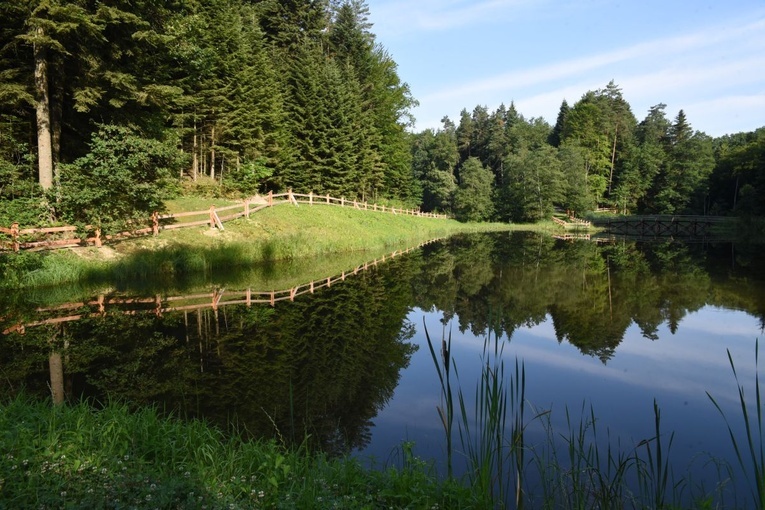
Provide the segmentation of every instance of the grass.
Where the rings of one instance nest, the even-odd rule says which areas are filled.
[[[34,402],[22,396],[0,406],[0,508],[227,508],[326,508],[367,509],[378,508],[476,508],[472,490],[448,480],[439,482],[426,463],[405,452],[400,465],[371,470],[364,468],[354,459],[331,459],[299,449],[291,451],[274,442],[247,442],[234,435],[226,434],[199,421],[185,422],[162,416],[153,408],[132,412],[123,404],[110,403],[97,410],[87,403],[70,406],[53,406],[48,402]]]
[[[202,227],[163,231],[156,237],[143,237],[119,242],[102,249],[90,248],[42,253],[7,254],[0,256],[0,287],[8,289],[47,286],[79,281],[131,281],[161,277],[165,279],[196,274],[206,277],[215,272],[261,263],[321,256],[332,253],[369,252],[407,248],[433,238],[449,236],[456,233],[509,229],[505,224],[464,224],[456,221],[379,213],[321,205],[309,206],[303,203],[298,207],[286,204],[256,212],[248,219],[239,219],[226,223],[223,232]],[[172,206],[179,209],[196,208],[196,203],[183,202]]]

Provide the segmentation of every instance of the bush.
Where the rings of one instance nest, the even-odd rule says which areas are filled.
[[[237,168],[229,169],[223,176],[223,184],[225,192],[230,193],[234,192],[239,193],[245,196],[251,196],[256,194],[261,190],[263,182],[273,174],[273,170],[265,165],[265,158],[254,161],[249,161],[245,162]]]
[[[152,212],[162,210],[164,199],[175,191],[173,176],[178,174],[184,162],[183,157],[173,144],[140,136],[137,132],[125,127],[107,125],[101,127],[92,137],[89,153],[70,164],[61,165],[61,178],[59,211],[66,221],[77,224],[89,224],[99,227],[104,231],[125,229],[132,220],[146,220]]]

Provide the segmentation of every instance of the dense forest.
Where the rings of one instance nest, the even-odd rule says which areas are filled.
[[[655,105],[639,123],[615,82],[588,93],[570,107],[564,100],[554,127],[540,118],[525,119],[512,104],[491,111],[481,106],[463,111],[457,124],[445,117],[441,129],[412,133],[412,109],[416,104],[393,59],[374,37],[365,0],[0,0],[0,202],[0,224],[43,225],[56,222],[110,226],[161,208],[163,199],[181,194],[242,195],[285,189],[396,203],[448,212],[463,220],[531,221],[547,217],[555,207],[581,213],[605,206],[623,213],[676,213],[765,215],[765,129],[715,139],[693,130],[682,109],[670,120],[663,104]]]
[[[623,214],[698,214],[760,216],[765,215],[765,128],[715,139],[693,129],[682,109],[670,121],[664,103],[651,107],[645,119],[638,122],[618,86],[612,81],[603,89],[587,92],[572,107],[563,99],[554,127],[539,118],[526,119],[511,103],[509,107],[502,105],[494,111],[478,105],[471,113],[463,108],[458,125],[445,116],[442,129],[425,131],[414,136],[413,165],[415,175],[422,184],[424,206],[429,209],[451,210],[459,217],[478,220],[533,221],[549,217],[556,206],[579,214],[604,208]]]

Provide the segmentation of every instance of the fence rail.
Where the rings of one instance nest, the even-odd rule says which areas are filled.
[[[569,217],[569,221],[562,220],[554,216],[553,215],[552,219],[555,223],[566,228],[580,229],[582,228],[586,229],[591,227],[591,222],[573,217],[573,216]]]
[[[64,226],[44,228],[20,228],[18,223],[13,223],[10,228],[0,227],[0,251],[40,250],[92,245],[100,247],[104,242],[144,235],[158,235],[161,230],[206,226],[224,231],[224,222],[244,217],[248,218],[252,214],[266,208],[282,204],[291,204],[297,206],[302,203],[312,205],[322,204],[345,207],[352,207],[359,210],[422,217],[447,219],[447,215],[428,213],[413,209],[400,208],[324,195],[293,193],[291,190],[285,193],[256,196],[246,199],[240,203],[217,208],[213,205],[207,210],[193,211],[169,214],[153,213],[142,225],[138,224],[135,229],[102,236],[101,230],[91,225],[85,226],[80,236],[76,235],[79,230],[77,226]],[[195,217],[200,218],[189,221],[178,221],[178,219]]]
[[[293,301],[299,296],[313,293],[323,288],[328,288],[351,277],[424,246],[440,240],[436,238],[402,250],[397,250],[343,272],[324,278],[297,285],[288,289],[278,290],[257,290],[249,289],[227,291],[223,289],[217,289],[210,292],[178,296],[126,297],[99,295],[92,299],[36,309],[36,313],[56,316],[12,325],[1,331],[5,335],[14,333],[25,334],[25,328],[76,321],[86,317],[104,315],[109,308],[128,315],[140,312],[152,312],[159,316],[169,312],[209,309],[215,311],[224,306],[239,305],[268,304],[272,306],[281,301]]]

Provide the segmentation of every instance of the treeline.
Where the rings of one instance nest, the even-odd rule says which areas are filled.
[[[103,0],[30,0],[0,2],[0,70],[0,220],[41,224],[52,220],[108,224],[133,212],[160,207],[163,197],[180,191],[178,182],[213,193],[252,193],[269,189],[292,189],[372,200],[391,199],[409,205],[418,204],[406,127],[410,122],[409,109],[414,103],[406,84],[399,79],[395,63],[374,37],[364,0]]]
[[[531,221],[548,217],[555,207],[580,213],[607,206],[623,213],[677,213],[765,215],[765,135],[762,129],[715,139],[693,130],[682,110],[670,120],[663,104],[651,108],[644,120],[638,122],[616,84],[586,94],[571,107],[564,100],[555,126],[537,118],[526,119],[511,105],[491,112],[480,106],[462,113],[457,124],[445,117],[441,129],[409,134],[415,100],[397,74],[397,65],[372,33],[365,0],[25,0],[0,2],[0,224],[44,225],[53,222],[97,225],[106,231],[161,207],[164,199],[178,193],[247,194],[286,188],[363,200],[390,200],[399,205],[449,212],[464,220]]]
[[[765,128],[714,139],[694,129],[681,109],[671,121],[663,104],[654,105],[639,123],[619,88],[612,80],[604,89],[588,92],[571,107],[564,99],[554,126],[538,118],[525,119],[511,103],[509,109],[503,105],[494,111],[478,105],[472,112],[462,110],[458,125],[445,116],[440,129],[423,131],[413,138],[413,164],[415,175],[422,184],[424,207],[429,210],[451,211],[459,217],[470,220],[533,221],[549,217],[556,206],[579,214],[604,207],[620,213],[663,214],[701,214],[757,216],[765,215]]]

